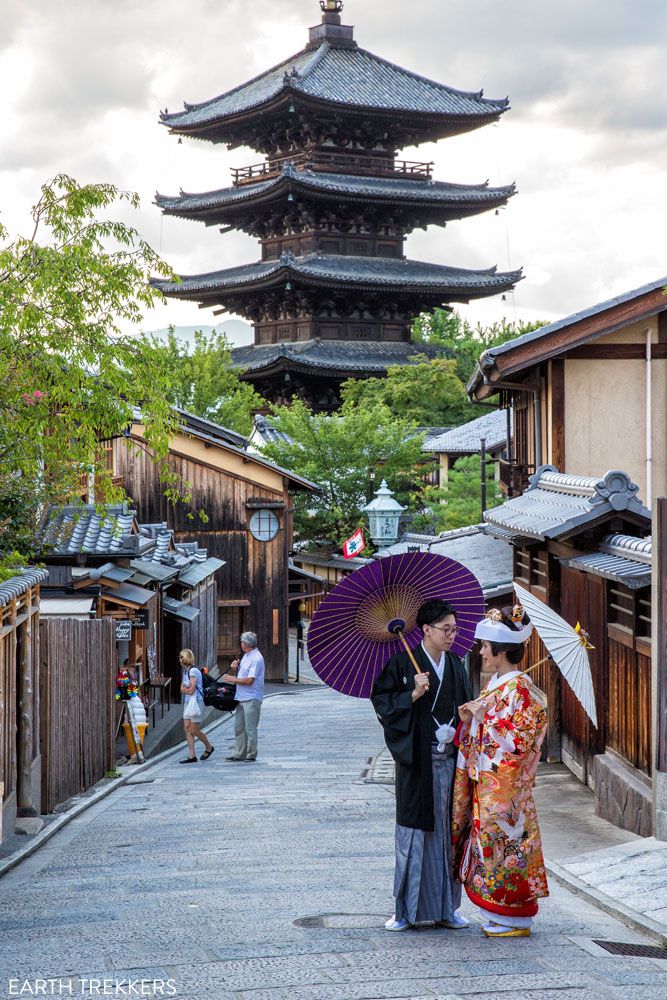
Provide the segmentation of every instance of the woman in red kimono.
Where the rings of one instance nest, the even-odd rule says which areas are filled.
[[[547,720],[545,695],[517,668],[524,655],[524,645],[533,630],[528,618],[518,604],[515,608],[492,609],[478,625],[474,636],[481,641],[483,670],[494,674],[478,699],[460,707],[461,728],[452,813],[452,844],[455,870],[471,901],[480,908],[487,921],[481,928],[487,937],[522,937],[530,935],[534,916],[538,909],[538,899],[548,895],[538,822],[532,790]]]

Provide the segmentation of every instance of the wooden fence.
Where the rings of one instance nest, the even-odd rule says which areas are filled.
[[[113,621],[108,618],[84,621],[68,618],[54,618],[40,621],[41,693],[42,813],[52,812],[58,804],[90,787],[103,777],[114,766],[114,722],[115,650]]]

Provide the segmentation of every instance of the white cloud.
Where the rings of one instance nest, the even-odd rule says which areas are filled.
[[[519,192],[507,211],[413,234],[407,243],[409,256],[472,267],[524,267],[526,277],[505,303],[497,298],[464,309],[472,319],[556,317],[654,278],[667,271],[662,240],[667,221],[663,180],[667,163],[667,126],[662,65],[667,37],[667,4],[662,0],[479,0],[472,6],[468,0],[346,0],[345,15],[361,45],[408,68],[462,89],[483,90],[490,96],[510,95],[512,108],[497,126],[405,153],[406,158],[435,159],[438,179],[501,184],[516,180]],[[179,110],[183,101],[203,101],[235,86],[300,49],[320,10],[313,0],[135,0],[0,0],[0,84],[3,94],[3,135],[0,150],[1,219],[11,230],[24,230],[41,182],[63,169],[83,180],[109,180],[140,193],[143,205],[134,223],[180,273],[197,273],[257,259],[256,243],[241,234],[220,235],[215,228],[163,218],[152,202],[156,188],[165,193],[213,189],[230,184],[229,167],[259,160],[254,151],[225,149],[198,142],[177,142],[158,121],[159,109]],[[146,321],[148,327],[213,321],[212,311],[174,302]]]

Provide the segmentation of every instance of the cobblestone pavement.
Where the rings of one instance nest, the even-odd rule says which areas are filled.
[[[473,924],[468,930],[423,929],[390,935],[381,926],[392,910],[393,786],[363,781],[370,760],[381,750],[381,734],[369,703],[347,699],[319,686],[276,695],[265,702],[260,729],[260,759],[255,763],[226,763],[232,736],[228,722],[214,733],[215,754],[208,762],[180,767],[178,755],[160,763],[74,820],[40,850],[0,880],[0,996],[35,995],[35,979],[54,980],[45,995],[128,995],[128,982],[154,996],[154,982],[173,980],[176,997],[246,1000],[369,1000],[373,998],[490,998],[575,1000],[663,1000],[667,994],[667,961],[612,957],[591,942],[598,939],[650,943],[556,884],[543,906],[532,938],[489,942],[481,936],[477,915],[464,903]]]

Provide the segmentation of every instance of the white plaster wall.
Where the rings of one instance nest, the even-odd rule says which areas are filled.
[[[572,474],[600,476],[610,469],[622,469],[640,486],[639,497],[647,503],[646,453],[646,366],[643,360],[568,360],[565,365],[565,471]],[[652,449],[653,453],[652,496],[667,495],[667,360],[652,360]],[[632,343],[645,342],[646,323],[612,334],[594,343]],[[652,322],[653,342],[657,341],[657,325]]]

